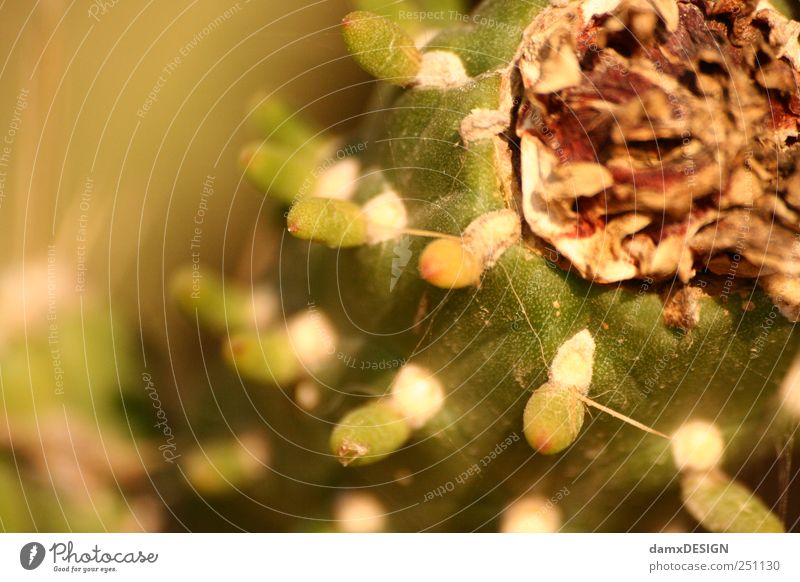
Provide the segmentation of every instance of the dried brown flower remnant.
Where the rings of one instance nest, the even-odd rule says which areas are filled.
[[[528,29],[518,60],[524,91],[517,129],[521,142],[521,172],[524,217],[534,233],[556,247],[583,276],[603,283],[639,278],[678,278],[687,283],[699,267],[738,277],[800,277],[800,124],[799,23],[788,20],[762,0],[588,0],[545,11]]]

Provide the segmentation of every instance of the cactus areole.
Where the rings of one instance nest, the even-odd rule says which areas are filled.
[[[518,60],[523,90],[516,131],[521,141],[521,177],[524,217],[533,232],[554,247],[583,277],[606,283],[648,278],[660,280],[677,276],[685,284],[702,268],[720,275],[761,278],[768,293],[777,296],[776,287],[800,275],[800,213],[800,146],[797,142],[800,115],[798,23],[789,21],[764,2],[732,0],[593,0],[545,10],[526,31]],[[799,296],[783,296],[787,315],[796,320]]]

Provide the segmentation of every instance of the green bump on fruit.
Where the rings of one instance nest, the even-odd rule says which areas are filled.
[[[411,430],[405,418],[387,402],[376,402],[359,407],[345,415],[332,432],[330,440],[330,449],[339,459],[342,464],[356,466],[374,463],[389,456],[402,446],[409,439]]]
[[[265,138],[278,143],[285,144],[294,148],[307,148],[314,138],[318,131],[307,120],[284,100],[274,97],[260,97],[254,100],[250,116],[250,123],[261,132]]]
[[[240,156],[240,165],[249,181],[262,192],[266,193],[284,203],[288,204],[308,194],[313,183],[313,172],[320,153],[312,146],[302,150],[288,151],[286,146],[259,142],[246,145]]]
[[[272,330],[261,334],[249,333],[240,333],[232,334],[224,344],[223,351],[225,359],[243,378],[262,383],[283,386],[293,381],[299,374],[301,367],[287,335],[284,330]]]
[[[713,471],[706,473],[690,473],[682,477],[681,486],[685,508],[706,530],[718,533],[781,533],[785,531],[781,522],[751,490],[717,471]]]
[[[525,436],[529,444],[537,451],[544,454],[553,454],[561,452],[572,444],[576,439],[584,422],[585,408],[583,402],[577,398],[573,389],[547,383],[536,390],[529,399],[524,411],[523,419]]]
[[[289,232],[298,238],[321,243],[333,248],[343,248],[359,246],[365,243],[367,238],[367,224],[360,207],[353,203],[348,201],[324,198],[310,198],[296,202],[288,213],[287,222]]]
[[[375,77],[400,86],[408,85],[416,77],[421,65],[421,54],[414,44],[414,40],[396,24],[386,18],[367,11],[356,11],[347,15],[343,20],[343,37],[348,50],[359,65],[367,72]]]

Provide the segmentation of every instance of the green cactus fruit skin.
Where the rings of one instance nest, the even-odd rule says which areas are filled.
[[[289,340],[284,330],[272,330],[258,334],[251,332],[232,333],[224,345],[224,357],[232,367],[236,369],[241,376],[247,379],[266,384],[275,384],[279,386],[284,386],[296,378],[300,370],[300,364],[293,350]]]
[[[290,210],[287,219],[288,230],[295,236],[302,239],[315,241],[333,248],[344,248],[362,245],[366,240],[367,229],[365,219],[359,206],[349,201],[320,198],[310,198],[296,202]]]
[[[483,277],[480,286],[450,292],[427,285],[416,276],[417,259],[426,242],[411,237],[412,259],[395,274],[401,238],[358,248],[335,261],[334,252],[320,247],[312,254],[307,284],[312,300],[363,345],[351,355],[357,361],[383,361],[389,353],[434,371],[448,392],[445,408],[415,435],[415,439],[383,462],[346,471],[347,482],[375,485],[375,492],[405,510],[392,516],[392,529],[458,531],[489,528],[509,499],[526,492],[532,483],[546,496],[567,486],[570,495],[560,504],[566,531],[654,531],[665,525],[658,519],[680,506],[679,481],[668,442],[602,414],[587,418],[579,439],[556,459],[534,453],[522,438],[485,460],[509,436],[519,436],[526,402],[533,388],[546,382],[548,366],[561,344],[585,327],[596,341],[592,399],[667,434],[706,411],[726,436],[726,470],[742,470],[747,459],[762,452],[752,444],[782,438],[773,423],[779,385],[798,347],[798,335],[762,292],[744,281],[736,293],[723,293],[705,273],[697,277],[708,293],[699,302],[699,323],[687,333],[664,323],[662,294],[670,285],[642,281],[618,286],[594,284],[560,268],[525,241],[511,247]],[[532,4],[506,0],[489,0],[476,9],[476,21],[496,24],[456,26],[438,35],[428,46],[458,53],[473,79],[455,88],[386,89],[365,130],[371,141],[363,158],[406,203],[410,227],[457,235],[482,213],[515,205],[515,195],[506,185],[509,143],[500,138],[463,142],[459,131],[462,121],[475,109],[501,110],[508,105],[506,66],[512,61],[523,31],[546,1]],[[446,495],[428,500],[424,496],[478,464],[482,478],[470,479]],[[342,367],[337,389],[361,393],[365,374]],[[402,487],[395,483],[398,468],[415,475],[412,486]],[[379,396],[388,382],[369,384],[370,393]],[[360,189],[353,196],[362,203],[375,193]]]
[[[573,443],[576,439],[584,422],[585,406],[572,389],[547,383],[535,390],[525,408],[523,417],[524,433],[529,444],[537,451],[544,454],[553,454],[561,452]]]
[[[421,62],[421,56],[411,37],[402,30],[398,25],[386,18],[366,11],[356,11],[347,15],[343,21],[343,37],[348,50],[359,65],[367,72],[375,77],[400,86],[409,84],[418,73]]]
[[[748,488],[718,473],[687,474],[682,481],[682,493],[686,510],[708,531],[720,533],[781,533],[785,531],[782,523]]]
[[[342,418],[331,434],[330,443],[331,452],[340,458],[343,464],[356,466],[374,463],[392,454],[406,442],[410,435],[410,429],[404,418],[386,402],[375,402],[356,408]]]

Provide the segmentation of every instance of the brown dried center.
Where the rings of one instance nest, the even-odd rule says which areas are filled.
[[[607,0],[612,12],[586,16],[580,6],[552,10],[548,21],[531,27],[519,61],[525,92],[518,119],[525,217],[533,232],[553,245],[585,277],[606,283],[636,278],[666,279],[676,275],[686,283],[701,269],[744,277],[769,276],[800,277],[800,174],[798,170],[800,114],[798,25],[749,0]]]

